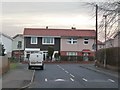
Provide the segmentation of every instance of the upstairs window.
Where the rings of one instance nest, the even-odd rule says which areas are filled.
[[[52,37],[43,37],[42,40],[42,44],[54,44],[54,38]]]
[[[87,38],[84,39],[84,44],[87,45],[88,45],[89,41],[89,39]]]
[[[17,48],[20,49],[22,48],[22,41],[18,41]]]
[[[67,43],[70,44],[76,44],[77,43],[77,39],[75,38],[68,38]]]
[[[37,37],[31,37],[31,44],[37,44]]]

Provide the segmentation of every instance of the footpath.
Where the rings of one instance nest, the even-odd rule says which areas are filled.
[[[118,72],[106,69],[101,67],[97,67],[93,64],[80,64],[80,67],[88,69],[96,72],[103,73],[103,74],[112,76],[118,78]]]
[[[30,83],[31,83],[32,77],[33,79],[34,71],[35,70],[28,70],[27,68],[27,64],[23,64],[19,63],[16,68],[9,71],[2,76],[2,90],[6,89],[7,88],[14,88],[18,89],[24,87]]]

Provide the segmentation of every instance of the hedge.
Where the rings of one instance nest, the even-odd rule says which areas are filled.
[[[104,64],[105,52],[106,52],[106,63],[107,65],[116,66],[117,65],[118,67],[118,63],[120,66],[120,59],[119,61],[120,55],[120,47],[113,47],[111,48],[101,49],[96,52],[96,57],[97,61],[98,61],[103,64]],[[105,50],[106,50],[107,51],[105,51]]]
[[[61,59],[59,60],[64,61],[83,61],[83,56],[61,56]],[[94,59],[94,57],[92,56],[88,56],[89,60],[89,61],[93,61]]]

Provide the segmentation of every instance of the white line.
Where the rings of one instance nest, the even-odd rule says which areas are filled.
[[[108,81],[115,82],[115,81],[111,79],[107,79],[110,80]]]
[[[70,76],[75,77],[74,75],[70,74]]]
[[[74,79],[72,78],[69,79],[72,81],[74,81]]]
[[[88,80],[84,78],[82,78],[83,80],[87,82]]]
[[[64,70],[63,67],[62,70]]]
[[[68,73],[70,72],[66,71],[64,72]]]
[[[46,83],[48,81],[46,77],[45,80]]]

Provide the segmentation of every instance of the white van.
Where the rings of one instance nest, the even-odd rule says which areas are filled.
[[[41,52],[37,53],[34,53],[30,54],[29,58],[28,69],[31,69],[33,67],[40,67],[43,71],[44,67],[43,58],[43,53]]]

